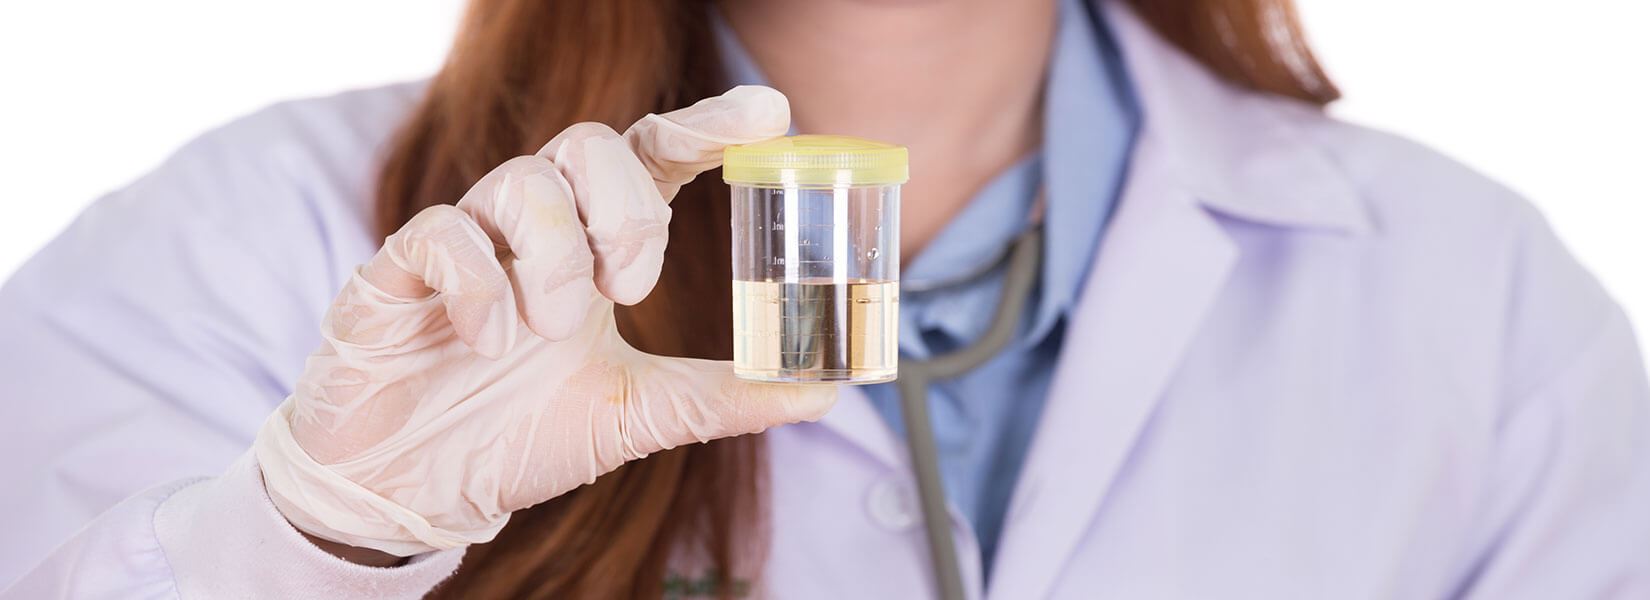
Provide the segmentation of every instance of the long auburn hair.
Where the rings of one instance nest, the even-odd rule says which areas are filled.
[[[456,201],[474,181],[508,158],[529,153],[570,124],[594,120],[621,130],[646,113],[672,109],[726,89],[705,0],[472,0],[447,61],[392,142],[376,186],[376,228],[387,236],[425,207]],[[763,530],[763,437],[752,435],[675,448],[626,465],[587,486],[518,513],[494,541],[471,548],[457,574],[434,593],[439,597],[662,597],[667,560],[673,552],[692,552],[707,559],[717,596],[735,595],[732,575],[757,560]],[[659,354],[727,360],[731,351],[729,206],[723,184],[711,173],[686,186],[675,200],[662,278],[647,301],[617,310],[619,330],[637,348]],[[1304,43],[1291,0],[1117,0],[1128,2],[1157,32],[1223,78],[1243,86],[1320,105],[1339,96]]]

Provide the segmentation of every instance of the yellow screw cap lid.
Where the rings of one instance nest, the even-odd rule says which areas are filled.
[[[908,153],[905,147],[849,136],[821,135],[801,135],[777,138],[745,145],[727,147],[724,152],[723,178],[727,183],[753,185],[800,185],[809,186],[902,184],[908,180]]]

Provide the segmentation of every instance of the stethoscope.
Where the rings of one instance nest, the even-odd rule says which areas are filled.
[[[998,304],[986,333],[969,346],[947,354],[921,361],[901,357],[898,366],[899,375],[895,383],[904,418],[907,442],[915,476],[939,599],[964,600],[965,594],[938,464],[938,455],[929,414],[927,388],[934,381],[956,377],[978,367],[1002,351],[1012,340],[1015,328],[1034,290],[1042,258],[1041,198],[1039,193],[1028,227],[1007,250],[981,268],[964,276],[939,283],[919,282],[901,283],[902,290],[925,291],[958,284],[983,275],[1006,263],[1007,267]]]

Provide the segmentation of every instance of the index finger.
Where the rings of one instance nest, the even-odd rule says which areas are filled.
[[[668,202],[682,186],[699,174],[720,164],[723,150],[726,146],[750,143],[784,135],[790,127],[790,111],[788,101],[782,93],[764,86],[738,86],[719,96],[704,99],[688,107],[662,114],[649,114],[631,126],[623,135],[656,183],[664,199]]]

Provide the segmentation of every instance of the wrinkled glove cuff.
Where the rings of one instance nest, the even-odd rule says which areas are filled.
[[[436,550],[455,548],[491,541],[508,521],[508,513],[484,528],[460,531],[438,527],[414,511],[381,496],[317,462],[298,445],[289,426],[294,400],[290,397],[272,413],[258,433],[254,447],[269,497],[284,516],[298,529],[316,537],[351,546],[369,548],[400,556],[410,556]]]

